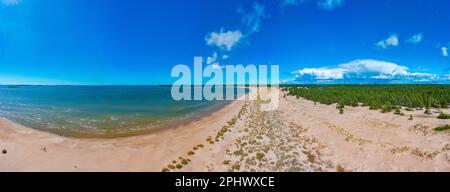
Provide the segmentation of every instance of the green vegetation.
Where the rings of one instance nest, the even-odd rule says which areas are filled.
[[[396,107],[394,113],[394,114],[404,116],[404,112],[403,114],[400,110],[400,107]],[[411,117],[411,119],[412,119],[412,118]]]
[[[450,130],[450,125],[446,124],[448,125],[439,126],[433,129],[436,131],[443,131]]]
[[[300,97],[316,102],[329,105],[336,103],[348,106],[359,106],[360,103],[363,106],[368,106],[372,110],[382,110],[382,112],[389,112],[398,107],[407,107],[407,109],[405,110],[439,108],[448,108],[450,101],[450,85],[306,85],[302,86],[288,86],[289,95]]]
[[[341,101],[337,106],[337,109],[339,109],[339,113],[342,114],[344,114],[344,105]]]
[[[256,152],[256,159],[259,161],[263,160],[262,159],[265,155],[262,153],[258,152],[257,154]]]
[[[441,112],[437,118],[440,119],[450,119],[450,114],[448,114]]]
[[[168,172],[171,171],[167,168],[164,168],[163,167],[162,172]]]
[[[188,164],[188,160],[186,159],[182,159],[181,162],[181,164],[186,165]]]
[[[171,170],[175,169],[175,166],[173,164],[169,164],[167,168],[169,169],[173,169]]]

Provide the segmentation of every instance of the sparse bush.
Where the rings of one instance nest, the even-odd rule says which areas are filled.
[[[403,114],[400,110],[400,108],[396,108],[394,112],[394,114],[404,116],[404,112]]]
[[[256,154],[256,159],[260,161],[261,161],[264,156],[264,154],[259,152],[257,153]]]
[[[171,170],[167,168],[163,168],[162,171],[163,172],[169,172]]]
[[[382,107],[382,111],[380,112],[385,113],[391,112],[392,109],[390,105],[383,105]]]
[[[193,155],[196,154],[192,151],[189,151],[188,154],[189,155]]]
[[[448,125],[446,125],[439,126],[433,129],[436,131],[445,131],[450,130],[450,125],[446,124]]]
[[[448,114],[441,112],[437,118],[440,119],[450,119],[450,114]]]

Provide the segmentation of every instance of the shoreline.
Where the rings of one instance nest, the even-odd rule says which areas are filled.
[[[0,154],[0,171],[129,171],[133,172],[146,171],[198,171],[205,172],[228,171],[273,171],[277,172],[292,171],[313,172],[370,171],[450,171],[450,131],[438,132],[432,129],[438,125],[449,124],[450,120],[436,118],[437,114],[423,115],[423,111],[403,111],[405,116],[371,110],[366,107],[346,107],[344,114],[340,114],[335,105],[316,104],[312,101],[292,96],[281,96],[286,92],[281,92],[278,109],[274,111],[261,111],[261,100],[237,100],[203,118],[193,122],[150,134],[118,138],[68,138],[24,127],[0,118],[0,150],[7,148],[7,154]],[[248,98],[255,96],[254,86],[250,93],[242,97]],[[414,115],[414,120],[408,119],[408,115]],[[450,113],[450,109],[443,109],[445,113]]]
[[[146,134],[115,138],[74,138],[61,136],[56,134],[26,127],[3,118],[0,118],[0,150],[7,149],[7,154],[0,155],[0,171],[161,171],[167,162],[182,155],[193,146],[203,142],[206,137],[213,134],[239,111],[244,102],[241,100],[235,100],[208,115],[201,117],[197,120],[184,124]]]

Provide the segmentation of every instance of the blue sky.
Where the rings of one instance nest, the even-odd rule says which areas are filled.
[[[279,64],[282,82],[291,83],[449,83],[450,59],[448,53],[450,46],[450,2],[446,0],[288,0],[190,0],[73,0],[0,0],[0,84],[170,84],[177,79],[170,77],[171,68],[178,64],[193,65],[193,56],[203,56],[205,63],[219,67],[228,64]]]

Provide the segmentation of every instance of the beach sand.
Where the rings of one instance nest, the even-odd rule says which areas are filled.
[[[4,119],[0,119],[0,150],[7,149],[7,154],[0,154],[0,171],[160,171],[167,167],[166,171],[450,171],[450,132],[437,132],[432,129],[439,125],[450,124],[449,120],[436,119],[437,114],[424,115],[423,111],[403,111],[405,116],[370,110],[366,107],[347,107],[341,115],[334,105],[328,106],[290,96],[282,97],[286,93],[281,93],[278,111],[261,112],[261,101],[235,101],[221,109],[194,122],[171,129],[164,130],[145,135],[121,138],[105,139],[84,139],[68,138],[24,127]],[[408,120],[410,113],[414,116],[414,120]]]
[[[63,137],[50,133],[36,130],[21,126],[5,119],[0,119],[0,152],[4,149],[8,150],[6,154],[0,154],[0,171],[160,171],[169,162],[187,152],[193,146],[198,144],[202,141],[209,135],[215,132],[233,116],[241,107],[243,101],[235,101],[213,113],[194,122],[174,128],[158,131],[150,134],[120,138],[104,139],[91,139],[69,138]]]

